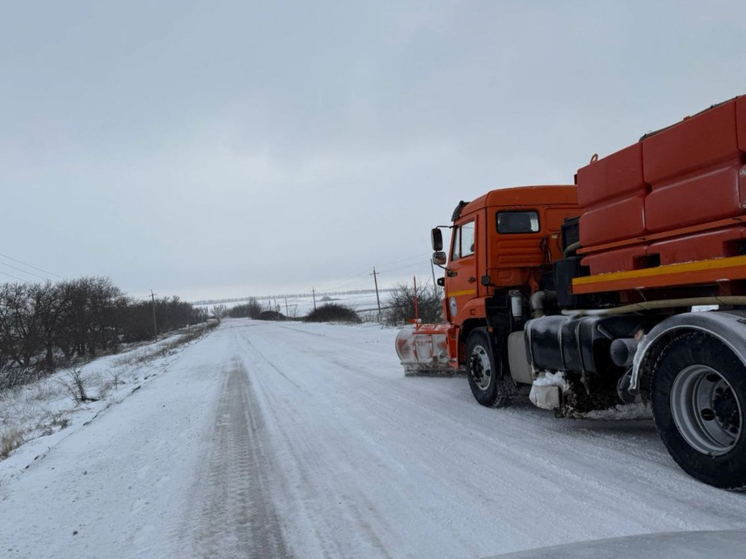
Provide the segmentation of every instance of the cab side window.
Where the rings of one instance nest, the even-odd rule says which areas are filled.
[[[461,256],[464,257],[473,255],[475,251],[475,223],[473,221],[463,225],[461,228]]]
[[[471,221],[460,226],[454,229],[452,246],[451,261],[470,256],[474,254],[475,250],[475,222]]]
[[[498,233],[503,234],[517,234],[534,233],[538,232],[540,228],[538,212],[534,211],[502,211],[496,213],[497,227]]]
[[[460,226],[453,229],[451,260],[452,261],[457,260],[460,256]]]

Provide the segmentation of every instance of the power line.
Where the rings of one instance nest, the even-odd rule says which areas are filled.
[[[417,266],[423,266],[425,265],[427,261],[422,260],[424,261],[421,261],[410,264],[404,266],[398,267],[391,269],[386,269],[378,273],[387,273],[401,270],[414,267]]]
[[[325,287],[322,291],[326,293],[331,293],[343,291],[347,290],[366,289],[368,278],[358,278],[343,283],[337,284],[331,287]]]
[[[368,280],[364,278],[371,273],[366,270],[354,276],[350,279],[343,280],[335,282],[330,286],[323,289],[327,292],[334,291],[338,291],[348,286]],[[429,256],[429,253],[422,253],[419,255],[382,263],[383,267],[404,262],[410,261],[414,259],[422,258],[425,256]]]
[[[64,279],[64,277],[59,275],[40,268],[34,266],[4,254],[0,253],[0,256],[36,270],[59,278]]]
[[[367,271],[348,280],[343,280],[323,289],[323,291],[328,293],[348,289],[350,286],[355,285],[362,287],[363,283],[369,281],[367,278],[360,276],[367,276],[372,275]],[[378,269],[377,274],[393,272],[410,268],[417,266],[425,266],[428,261],[424,260],[389,269],[379,270]],[[397,262],[402,262],[412,259],[408,258]]]
[[[30,280],[23,279],[13,275],[0,271],[0,274],[7,276],[20,281],[24,282],[28,282]]]
[[[386,266],[399,263],[417,259],[422,258],[423,258],[430,255],[430,253],[423,253],[407,258],[397,260],[383,263],[383,266]]]
[[[49,278],[33,273],[11,265],[4,262],[0,262],[0,264],[29,275],[31,275],[44,280],[48,280]]]
[[[323,290],[327,292],[333,291],[337,291],[355,283],[359,283],[363,281],[363,276],[366,276],[370,273],[366,271],[359,274],[351,279],[343,280],[334,283],[329,287],[327,287]],[[367,278],[365,281],[367,282]]]

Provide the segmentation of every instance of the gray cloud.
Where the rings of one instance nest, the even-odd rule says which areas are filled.
[[[744,91],[745,27],[738,2],[499,2],[356,3],[134,2],[119,5],[51,3],[7,5],[1,26],[0,169],[5,202],[2,252],[68,276],[104,273],[131,292],[180,293],[195,297],[278,292],[338,285],[365,287],[371,280],[364,272],[374,265],[392,270],[381,278],[390,283],[415,272],[427,276],[428,229],[447,220],[455,203],[501,186],[572,182],[574,173],[595,151],[603,155],[630,144],[642,134]]]

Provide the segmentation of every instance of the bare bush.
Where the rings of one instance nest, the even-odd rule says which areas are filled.
[[[287,317],[278,311],[266,310],[260,313],[257,320],[276,321],[283,321],[287,319]]]
[[[39,422],[36,428],[42,436],[48,436],[69,426],[70,422],[68,413],[64,412],[55,412],[57,413],[48,412],[44,418]]]
[[[384,319],[387,324],[394,325],[407,324],[410,320],[415,318],[415,293],[413,284],[400,283],[391,291],[387,305],[389,308],[385,311]],[[418,282],[417,297],[417,316],[425,323],[443,323],[442,297],[439,291],[435,291],[426,281],[423,285]]]
[[[76,404],[97,401],[98,399],[88,396],[81,368],[70,367],[59,381]]]
[[[340,304],[330,303],[318,307],[306,316],[305,321],[310,322],[331,322],[354,323],[358,323],[362,322],[356,311],[349,307]]]
[[[11,452],[23,444],[24,440],[22,433],[17,428],[11,428],[0,433],[0,458],[4,459],[8,457]]]
[[[116,389],[121,384],[126,384],[121,379],[122,372],[117,368],[112,370],[110,369],[105,370],[100,376],[104,377],[106,380],[100,384],[98,394],[98,400],[104,400],[110,391]]]
[[[51,425],[57,427],[61,430],[69,426],[70,422],[69,416],[67,414],[59,413],[54,416],[52,420]]]
[[[247,303],[234,306],[228,311],[228,315],[232,318],[247,318],[258,319],[262,311],[262,305],[256,300],[258,299],[251,297]]]
[[[111,369],[105,371],[105,373],[108,378],[109,379],[107,383],[111,388],[115,388],[121,384],[125,383],[121,380],[121,372],[119,369],[109,370]]]

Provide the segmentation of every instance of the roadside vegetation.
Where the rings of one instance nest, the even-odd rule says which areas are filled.
[[[247,303],[237,305],[231,308],[228,312],[228,316],[232,318],[245,318],[258,319],[264,309],[256,298],[250,298]]]
[[[342,304],[334,303],[328,303],[323,305],[319,306],[305,317],[305,322],[330,322],[354,324],[363,322],[355,310]]]
[[[0,390],[28,382],[53,372],[60,367],[69,367],[102,355],[117,353],[126,345],[154,339],[153,310],[154,304],[159,334],[165,334],[193,324],[204,323],[208,318],[207,311],[182,301],[177,297],[148,300],[139,300],[126,296],[110,279],[102,277],[86,277],[54,283],[12,283],[0,284]]]
[[[383,318],[386,324],[396,326],[407,324],[410,320],[415,318],[415,292],[413,284],[400,283],[390,292]],[[426,283],[417,289],[417,316],[424,323],[444,323],[443,314],[442,291]]]

